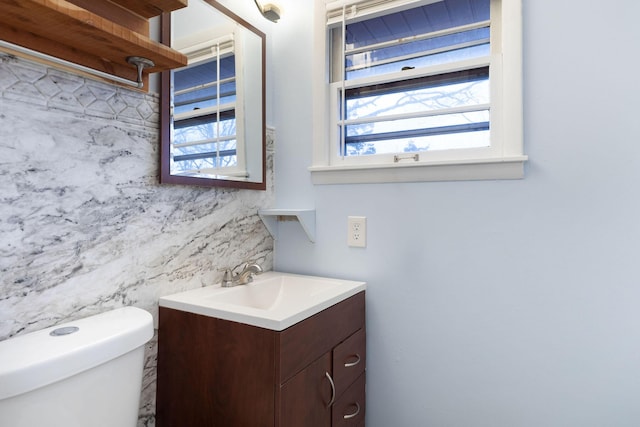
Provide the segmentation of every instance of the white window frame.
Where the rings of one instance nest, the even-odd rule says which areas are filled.
[[[313,96],[314,101],[313,162],[310,169],[313,184],[370,183],[468,180],[505,179],[519,179],[524,177],[524,164],[528,158],[523,152],[522,52],[522,9],[521,0],[491,0],[491,57],[459,62],[455,68],[462,69],[478,66],[490,65],[491,102],[491,125],[490,134],[491,146],[484,148],[445,150],[421,152],[418,161],[403,155],[400,161],[394,161],[394,155],[358,156],[339,156],[339,144],[335,143],[334,121],[340,88],[329,82],[329,61],[327,21],[327,9],[337,5],[357,3],[363,0],[315,0],[314,21]],[[384,3],[383,8],[395,8],[426,3],[418,0],[392,0]],[[437,74],[439,69],[433,68],[427,74],[422,70],[402,71],[402,77],[414,77]],[[445,68],[447,72],[455,71],[449,63]]]

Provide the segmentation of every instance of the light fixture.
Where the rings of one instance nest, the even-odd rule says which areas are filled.
[[[267,19],[275,23],[280,19],[280,14],[281,12],[279,8],[273,4],[269,3],[262,5],[257,1],[259,0],[254,0],[256,5],[260,11],[263,16]]]

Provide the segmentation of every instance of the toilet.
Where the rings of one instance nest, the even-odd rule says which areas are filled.
[[[126,307],[19,336],[0,342],[0,427],[136,427],[142,383],[144,357],[144,346],[153,336],[153,318],[147,311],[132,307]]]

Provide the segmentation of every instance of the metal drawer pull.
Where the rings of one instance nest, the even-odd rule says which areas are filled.
[[[347,368],[355,366],[359,364],[361,360],[359,354],[356,354],[349,357],[355,357],[356,359],[356,361],[355,362],[347,363],[344,364],[344,367]]]
[[[336,395],[335,385],[333,380],[331,376],[328,372],[325,372],[325,375],[329,381],[332,389],[332,395],[330,400],[326,407],[328,407],[332,406],[333,402],[334,403]]]
[[[346,421],[346,419],[350,419],[355,417],[359,414],[360,410],[360,407],[358,403],[356,402],[355,401],[356,410],[354,413],[345,415],[343,417]]]

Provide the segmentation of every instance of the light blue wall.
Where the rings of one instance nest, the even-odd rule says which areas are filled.
[[[317,243],[308,243],[297,223],[280,223],[280,238],[276,243],[276,268],[280,270],[367,280],[368,340],[367,427],[468,426],[513,427],[640,426],[640,204],[640,94],[638,54],[640,3],[634,1],[586,2],[575,0],[524,0],[525,120],[525,151],[530,157],[524,181],[312,186],[307,168],[311,163],[312,109],[311,88],[312,0],[278,0],[285,10],[281,21],[270,33],[273,121],[277,129],[276,170],[277,208],[313,207],[317,208]],[[346,216],[363,215],[368,218],[367,249],[346,247]]]

